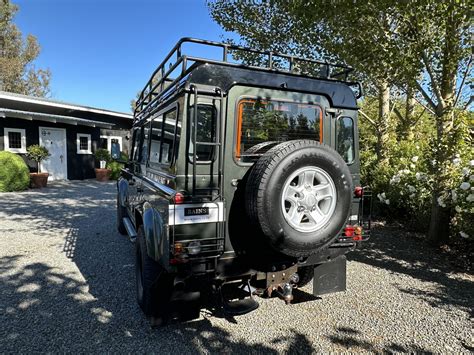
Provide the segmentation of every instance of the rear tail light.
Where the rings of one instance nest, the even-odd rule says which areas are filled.
[[[351,238],[355,241],[361,241],[362,239],[363,229],[361,226],[357,226],[347,225],[344,230],[344,234],[346,237]]]
[[[188,256],[184,251],[184,247],[182,243],[174,243],[173,254],[174,257],[170,259],[170,263],[171,265],[182,264],[188,262]]]
[[[355,230],[354,226],[348,225],[347,225],[344,230],[344,233],[346,237],[353,237],[354,233],[354,228]]]
[[[354,196],[360,198],[362,197],[364,192],[363,187],[359,186],[356,186],[354,192]]]
[[[185,198],[183,194],[179,192],[178,192],[174,195],[173,200],[175,204],[180,204],[184,203]]]
[[[183,253],[184,249],[183,244],[181,243],[175,243],[174,246],[174,255],[178,255],[182,253]]]
[[[360,226],[356,226],[354,229],[354,236],[351,238],[355,241],[361,241],[362,239],[363,228]]]

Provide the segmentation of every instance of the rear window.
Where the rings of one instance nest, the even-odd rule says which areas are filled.
[[[336,129],[336,145],[338,153],[342,156],[345,161],[349,164],[353,162],[355,158],[354,135],[354,123],[351,117],[341,117],[337,120]]]
[[[318,141],[322,141],[322,112],[320,106],[315,105],[295,103],[272,100],[263,100],[245,99],[239,102],[238,109],[238,125],[236,151],[235,152],[237,158],[243,161],[250,161],[266,152],[269,149],[280,142],[297,139],[309,139]]]
[[[195,132],[194,113],[194,106],[190,106],[190,115],[189,113],[191,131],[188,155],[191,162],[193,161],[194,144],[192,143],[196,143],[196,161],[200,163],[212,162],[214,160],[215,150],[215,146],[209,144],[214,144],[216,141],[216,127],[217,119],[216,110],[214,106],[203,104],[198,104],[197,109],[197,129]],[[196,134],[196,142],[195,142],[194,137]]]

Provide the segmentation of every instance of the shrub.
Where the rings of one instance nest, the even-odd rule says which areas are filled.
[[[101,148],[100,148],[96,150],[95,154],[95,158],[99,161],[104,161],[108,162],[111,161],[111,157],[110,154],[107,149]]]
[[[111,180],[116,180],[119,178],[122,167],[123,169],[125,165],[116,161],[112,161],[107,164],[107,168],[112,170],[110,177]],[[121,161],[128,161],[128,156],[123,152],[121,152],[120,157]]]
[[[29,183],[30,179],[29,170],[25,162],[20,156],[10,152],[4,151],[0,151],[0,192],[19,191],[24,190],[28,188]]]
[[[124,165],[118,162],[114,161],[111,162],[107,164],[107,168],[112,170],[110,177],[111,180],[116,180],[119,178],[121,170],[124,166]]]
[[[43,146],[37,145],[32,145],[28,147],[27,148],[27,157],[37,163],[37,168],[38,174],[40,171],[40,162],[46,159],[50,156],[50,154],[47,148]]]

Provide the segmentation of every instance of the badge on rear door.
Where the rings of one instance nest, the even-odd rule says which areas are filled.
[[[184,209],[184,213],[185,217],[190,216],[196,216],[209,215],[209,207],[193,207],[191,208],[186,208]]]

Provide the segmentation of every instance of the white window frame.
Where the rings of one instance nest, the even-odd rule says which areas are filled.
[[[91,135],[89,134],[77,133],[76,143],[77,147],[77,154],[92,154],[91,147]],[[86,137],[88,140],[88,149],[86,150],[81,150],[80,147],[80,138],[82,137]]]
[[[26,133],[25,129],[11,128],[4,127],[4,150],[7,151],[15,153],[21,153],[23,154],[27,153],[26,148]],[[8,133],[10,132],[21,133],[21,148],[9,148],[9,138]]]
[[[113,153],[111,151],[111,140],[113,139],[117,139],[120,145],[121,151],[123,151],[122,138],[121,136],[113,136],[101,135],[100,138],[103,139],[107,139],[107,151],[108,149],[109,153]]]

